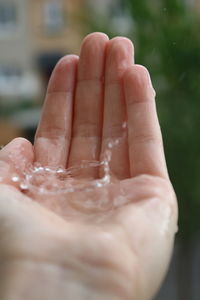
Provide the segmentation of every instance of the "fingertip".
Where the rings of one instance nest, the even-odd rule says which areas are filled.
[[[71,54],[67,54],[69,55],[66,55],[61,58],[60,59],[57,63],[54,70],[57,71],[62,71],[63,69],[65,70],[68,65],[72,63],[76,63],[78,61],[79,57],[78,55]]]
[[[66,92],[73,85],[71,81],[75,82],[74,81],[75,75],[76,72],[79,59],[79,56],[70,54],[63,57],[59,60],[54,69],[51,76],[48,86],[47,92]]]
[[[91,42],[92,40],[92,42],[96,41],[100,42],[98,41],[102,41],[104,42],[109,40],[109,39],[108,35],[102,32],[93,32],[89,34],[83,39],[82,46],[86,44]]]
[[[125,81],[129,84],[132,84],[133,82],[137,83],[141,86],[149,81],[151,82],[150,75],[148,70],[145,66],[141,65],[139,65],[135,64],[135,65],[129,67],[125,72],[124,77]]]
[[[98,51],[102,51],[102,47],[103,49],[107,44],[109,40],[108,36],[106,34],[99,32],[96,32],[88,34],[84,39],[83,39],[81,47],[81,52],[80,57],[82,57],[86,55],[86,52],[90,54],[88,55],[95,55]]]
[[[102,79],[103,75],[105,62],[105,58],[107,46],[109,39],[107,35],[103,33],[97,32],[89,34],[85,37],[83,41],[81,46],[80,57],[78,68],[78,74],[77,76],[79,81],[85,80],[98,79]]]
[[[115,37],[108,42],[106,62],[106,72],[105,76],[107,84],[111,84],[117,81],[122,79],[125,71],[131,65],[133,65],[134,61],[134,47],[132,41],[125,37]]]
[[[29,147],[29,149],[33,147],[32,146],[31,142],[26,139],[22,137],[17,137],[15,138],[6,145],[5,146],[2,150],[3,151],[10,149],[17,148],[24,148],[24,147],[28,149]]]
[[[107,54],[108,52],[109,61],[112,61],[115,66],[120,69],[121,69],[121,71],[119,70],[120,73],[123,73],[125,69],[134,63],[134,46],[131,40],[125,37],[118,37],[120,36],[112,38],[109,42],[108,45]]]
[[[152,84],[151,78],[149,72],[147,68],[141,65],[133,65],[126,70],[124,74],[124,83],[126,98],[131,101],[136,102],[142,102],[154,99],[156,94]]]
[[[67,55],[66,55],[59,59],[55,66],[53,71],[52,74],[54,76],[64,72],[66,72],[71,65],[73,66],[76,65],[79,59],[79,56],[77,55],[69,54]]]
[[[127,48],[129,48],[127,49],[133,53],[134,53],[134,45],[133,43],[129,38],[120,36],[117,36],[113,38],[109,41],[109,47],[115,49],[115,48],[121,46],[119,47],[123,46]]]
[[[21,156],[25,156],[28,161],[32,162],[34,157],[33,148],[33,146],[30,141],[22,137],[17,137],[10,142],[1,150],[3,155],[7,154],[8,156],[11,154],[12,154],[14,159],[17,157]]]
[[[19,137],[14,139],[3,148],[0,152],[0,172],[1,174],[0,179],[1,183],[9,183],[7,184],[15,185],[15,183],[11,182],[11,178],[12,174],[22,174],[24,170],[26,170],[27,167],[33,163],[34,157],[33,147],[31,143],[27,140],[24,138]]]

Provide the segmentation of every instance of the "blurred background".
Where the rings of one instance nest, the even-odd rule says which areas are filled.
[[[178,197],[180,211],[179,230],[177,235],[174,254],[170,269],[163,286],[155,300],[200,300],[200,133],[200,0],[53,0],[0,0],[0,145],[4,145],[16,136],[23,136],[33,141],[34,134],[38,121],[47,83],[53,68],[61,56],[70,53],[78,54],[82,38],[88,33],[94,31],[102,31],[108,34],[110,38],[117,35],[125,35],[134,41],[136,52],[136,62],[149,68],[157,94],[157,104],[164,140],[167,159],[170,175]]]

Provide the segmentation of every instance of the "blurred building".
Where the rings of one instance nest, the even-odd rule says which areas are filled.
[[[97,23],[105,24],[105,28],[109,28],[110,32],[116,32],[121,35],[127,34],[134,25],[124,0],[0,0],[0,117],[4,116],[4,109],[3,105],[7,106],[6,111],[13,109],[11,117],[8,121],[13,120],[14,127],[25,128],[28,130],[33,131],[39,119],[39,110],[35,109],[27,110],[22,112],[16,108],[19,103],[35,103],[43,99],[43,91],[44,91],[53,68],[61,56],[70,53],[78,53],[83,36],[86,31],[87,21],[91,18]],[[200,0],[184,0],[192,5],[196,5],[200,11]],[[0,136],[6,137],[6,133],[2,134],[3,125],[0,125]],[[14,108],[10,109],[9,105],[13,106],[14,103]],[[5,142],[0,139],[0,144]]]
[[[96,16],[96,20],[104,21],[109,20],[109,26],[111,31],[115,32],[116,28],[119,34],[126,34],[133,24],[128,12],[125,1],[121,0],[22,0],[0,0],[0,101],[15,101],[23,98],[30,99],[34,98],[40,93],[41,74],[44,80],[48,79],[54,65],[61,56],[68,53],[77,53],[82,39],[84,26],[84,15],[90,14]],[[190,3],[200,8],[200,0],[185,0]]]
[[[34,104],[43,100],[43,92],[46,88],[47,83],[53,68],[61,56],[70,53],[78,53],[83,35],[84,26],[81,21],[84,9],[84,0],[0,0],[0,117],[6,118],[4,112],[11,115],[6,124],[4,119],[0,127],[0,144],[5,144],[12,137],[19,134],[19,128],[22,132],[21,134],[32,139],[40,113],[39,108],[33,108]],[[22,110],[22,106],[27,107],[28,104],[29,109]]]
[[[39,81],[38,74],[43,74],[48,76],[56,62],[61,56],[70,52],[76,53],[82,37],[81,32],[81,27],[77,19],[80,15],[81,5],[81,0],[66,1],[64,0],[0,0],[0,100],[13,101],[19,98],[31,98],[36,96],[39,91]]]
[[[60,57],[68,53],[77,53],[79,50],[80,44],[82,37],[82,25],[79,19],[82,13],[83,1],[79,0],[68,1],[64,0],[29,0],[29,6],[28,10],[30,14],[30,30],[33,36],[32,40],[33,42],[32,47],[34,62],[46,80],[48,79],[55,64]]]
[[[28,21],[27,10],[27,0],[0,0],[0,93],[1,101],[9,99],[13,99],[19,95],[26,95],[26,86],[31,85],[28,87],[30,94],[35,93],[35,88],[29,81],[29,77],[32,82],[31,45],[31,37],[27,25]]]

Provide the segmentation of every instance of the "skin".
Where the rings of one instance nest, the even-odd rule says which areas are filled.
[[[10,299],[52,300],[56,299],[121,300],[149,300],[155,295],[166,273],[172,252],[177,221],[177,204],[175,194],[169,179],[165,161],[161,134],[155,106],[155,94],[148,71],[144,67],[133,63],[134,51],[131,41],[123,37],[117,37],[110,40],[104,33],[92,33],[85,38],[81,47],[80,56],[70,55],[63,57],[56,66],[50,80],[40,123],[37,130],[34,146],[22,138],[14,139],[0,151],[0,264],[0,298],[5,300]],[[112,150],[110,165],[112,176],[111,182],[99,189],[93,189],[90,193],[77,191],[66,195],[61,191],[56,194],[39,195],[33,191],[24,193],[11,178],[14,174],[23,177],[23,171],[29,166],[36,162],[42,165],[54,168],[59,167],[67,168],[78,164],[83,160],[99,160],[103,158],[109,142],[116,139],[120,141]],[[102,176],[102,168],[81,170],[81,180],[85,183],[90,183]],[[123,205],[114,205],[116,197],[121,193],[128,201]],[[83,204],[90,197],[94,205],[86,209]],[[98,199],[104,199],[106,204],[99,210]],[[122,122],[127,122],[127,127],[122,129]]]

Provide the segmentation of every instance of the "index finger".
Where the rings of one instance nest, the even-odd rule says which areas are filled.
[[[67,55],[58,62],[52,74],[49,84],[41,118],[36,134],[34,146],[35,152],[35,161],[45,166],[58,167],[65,167],[67,162],[71,138],[72,115],[73,103],[76,80],[76,72],[78,60],[78,57],[74,55]]]

